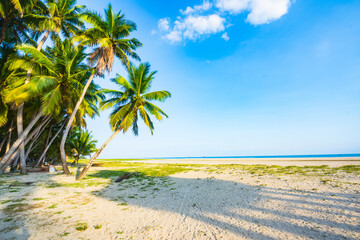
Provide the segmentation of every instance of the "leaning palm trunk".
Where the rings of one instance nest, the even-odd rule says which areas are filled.
[[[11,162],[13,163],[12,166],[16,167],[17,163],[19,159],[19,151],[15,151],[11,156],[9,162],[5,167],[4,165],[4,172],[7,168],[11,163]],[[27,145],[32,138],[33,138],[35,134],[37,134],[41,126],[40,124],[39,126],[32,131],[24,142],[24,145]]]
[[[70,172],[68,168],[66,160],[65,147],[65,143],[70,129],[75,118],[77,112],[80,106],[91,83],[95,75],[95,73],[93,73],[89,78],[85,86],[84,87],[82,94],[79,99],[73,111],[67,124],[61,140],[60,147],[61,160],[62,162],[63,172],[66,174],[70,174]]]
[[[23,109],[24,105],[23,103],[19,105],[17,113],[17,127],[18,137],[20,137],[22,135],[23,131]],[[26,166],[25,151],[25,147],[23,143],[21,143],[19,147],[20,155],[20,169],[21,173],[26,173]],[[37,47],[38,52],[39,51],[41,50],[43,45],[47,39],[50,33],[49,29],[45,34],[41,41],[39,43]],[[33,69],[29,69],[26,77],[25,84],[26,84],[30,81],[32,70]]]
[[[65,121],[60,128],[53,137],[47,145],[45,149],[40,157],[37,162],[35,166],[36,167],[37,167],[42,163],[44,162],[46,154],[48,150],[52,144],[53,142],[61,131],[65,125]]]
[[[42,156],[49,143],[52,131],[53,126],[52,124],[49,128],[49,131],[46,138],[41,151],[42,154],[40,155]],[[36,166],[40,161],[41,163],[41,158],[39,158],[35,164],[34,166]],[[44,158],[46,158],[46,154],[45,153]]]
[[[10,158],[20,145],[22,143],[23,143],[29,133],[38,120],[41,118],[42,114],[41,110],[32,120],[27,127],[23,132],[13,144],[9,150],[4,156],[1,160],[0,165],[0,172],[3,172],[7,169],[3,167],[5,166],[7,167],[10,163],[12,159]]]
[[[104,149],[115,137],[117,135],[123,130],[121,128],[114,132],[114,133],[100,148],[90,160],[79,175],[76,179],[77,180],[81,180],[92,165],[93,163],[100,154]]]
[[[26,146],[35,135],[37,135],[40,130],[40,129],[43,125],[43,124],[49,120],[51,116],[48,116],[41,124],[34,129],[24,141],[24,146]],[[3,167],[5,171],[10,164],[15,161],[17,162],[20,157],[20,152],[18,148],[16,152],[15,150],[14,152],[10,157],[7,164]],[[1,172],[1,167],[0,170]],[[15,163],[14,165],[16,165]]]
[[[34,130],[35,134],[34,135],[30,134],[31,136],[28,137],[27,141],[30,141],[32,138],[32,140],[29,145],[25,156],[25,160],[27,160],[28,157],[31,152],[35,147],[33,147],[33,146],[40,136],[46,127],[49,122],[50,122],[51,118],[51,116],[47,116],[44,121],[42,121],[40,125]],[[27,143],[26,140],[24,145],[26,146]],[[38,143],[34,146],[36,146],[40,143]]]
[[[2,149],[2,148],[4,145],[6,141],[6,138],[8,134],[5,134],[4,138],[3,139],[0,144],[0,153]],[[1,161],[1,156],[0,159]]]
[[[10,148],[11,140],[12,132],[14,128],[13,127],[14,119],[11,123],[11,126],[8,132],[8,139],[5,151],[5,155],[9,150]]]

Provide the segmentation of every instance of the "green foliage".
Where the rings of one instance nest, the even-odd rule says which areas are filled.
[[[96,140],[92,140],[92,135],[90,134],[92,133],[87,130],[83,130],[79,128],[75,128],[73,131],[72,135],[67,139],[67,152],[68,156],[72,156],[77,160],[81,159],[80,158],[88,156],[93,153],[97,151],[96,145],[97,141]]]
[[[43,10],[40,14],[36,13],[30,13],[23,17],[26,19],[28,27],[33,30],[41,32],[44,31],[50,31],[55,33],[62,32],[63,35],[68,38],[72,34],[78,34],[80,30],[84,28],[84,23],[80,19],[85,6],[80,5],[76,5],[77,1],[75,0],[59,0],[55,1],[51,0],[47,0],[46,3],[42,6]]]
[[[100,104],[101,109],[114,108],[110,116],[110,124],[112,127],[113,131],[118,130],[125,132],[131,127],[136,136],[138,133],[138,127],[137,122],[140,115],[146,126],[148,126],[152,134],[153,133],[154,127],[150,115],[154,115],[157,120],[162,120],[163,116],[168,117],[161,109],[148,101],[154,100],[163,101],[172,96],[168,91],[161,91],[149,92],[152,81],[156,72],[150,72],[150,63],[142,63],[137,67],[131,64],[128,70],[128,80],[118,74],[112,81],[119,86],[120,90],[110,90],[106,89],[103,92],[111,97]]]
[[[135,38],[128,39],[130,33],[136,30],[136,24],[126,19],[124,14],[120,12],[115,13],[111,5],[109,4],[107,9],[105,9],[105,20],[99,13],[91,11],[86,11],[83,16],[84,21],[90,24],[92,27],[86,30],[76,38],[84,45],[95,47],[93,52],[91,53],[90,58],[91,65],[96,64],[96,68],[98,75],[102,75],[106,71],[110,72],[113,66],[114,56],[118,57],[123,64],[127,67],[129,67],[128,55],[129,56],[140,61],[140,57],[135,52],[136,49],[143,45]]]

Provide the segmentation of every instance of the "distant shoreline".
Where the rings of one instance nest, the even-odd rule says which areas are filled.
[[[170,159],[160,159],[156,158],[150,159],[143,159],[135,160],[137,159],[128,160],[124,159],[120,161],[129,162],[149,163],[164,164],[192,164],[215,165],[226,165],[230,164],[253,165],[266,165],[289,166],[316,166],[327,165],[331,167],[338,167],[348,165],[360,165],[360,157],[310,157],[306,158],[294,157],[286,157],[278,158],[274,157],[270,158],[254,158],[248,157],[250,158],[192,158]]]
[[[360,153],[355,153],[353,154],[324,154],[302,155],[275,155],[253,156],[213,156],[193,157],[187,156],[189,157],[154,157],[136,158],[126,159],[128,158],[110,159],[112,158],[102,160],[106,160],[145,160],[186,160],[195,159],[193,160],[202,159],[213,159],[220,160],[218,159],[232,160],[236,159],[255,160],[257,159],[262,160],[283,160],[287,161],[291,160],[302,161],[308,160],[329,161],[333,160],[338,161],[342,159],[347,160],[352,160],[356,161],[360,160]]]

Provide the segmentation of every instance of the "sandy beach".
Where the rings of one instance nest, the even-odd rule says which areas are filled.
[[[44,173],[35,173],[23,176],[18,175],[1,177],[0,206],[1,210],[0,217],[1,226],[0,239],[360,239],[360,233],[360,178],[358,174],[341,170],[321,172],[321,168],[314,168],[305,175],[296,173],[280,174],[265,173],[252,167],[249,171],[231,166],[219,168],[213,165],[208,165],[163,177],[150,177],[146,176],[128,179],[118,183],[113,180],[122,174],[122,167],[92,167],[89,179],[74,183],[74,176]],[[168,167],[167,164],[152,165],[148,163],[136,166],[155,168]],[[26,187],[17,183],[34,182]]]

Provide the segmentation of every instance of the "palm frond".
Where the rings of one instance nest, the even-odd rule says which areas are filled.
[[[171,97],[171,93],[167,91],[156,91],[148,93],[147,93],[142,96],[147,100],[155,100],[160,101],[162,102],[166,100],[166,99]]]

